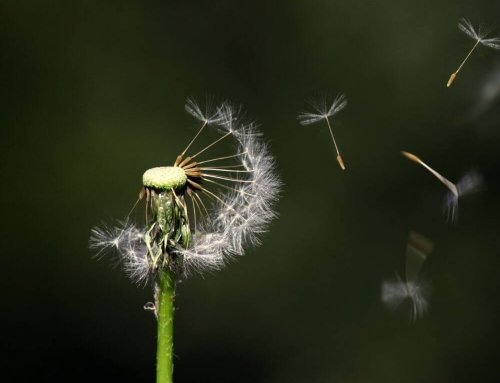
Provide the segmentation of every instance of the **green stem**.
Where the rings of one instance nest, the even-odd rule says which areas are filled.
[[[173,330],[174,308],[175,284],[175,274],[167,268],[160,271],[159,282],[159,289],[157,299],[157,319],[158,323],[157,342],[157,383],[172,383],[173,379]]]

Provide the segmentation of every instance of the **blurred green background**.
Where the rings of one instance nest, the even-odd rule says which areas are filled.
[[[474,43],[456,28],[461,15],[493,27],[500,24],[499,1],[403,0],[377,1],[167,1],[3,1],[0,6],[1,72],[0,154],[3,251],[0,271],[3,365],[3,382],[154,382],[155,320],[142,306],[152,298],[152,289],[133,286],[111,260],[95,261],[87,247],[91,226],[125,216],[139,191],[143,170],[171,162],[199,126],[182,109],[188,95],[202,100],[207,93],[245,105],[249,116],[257,119],[276,156],[285,188],[277,208],[280,215],[259,246],[221,272],[182,281],[177,296],[175,381],[180,382],[500,382],[499,228],[500,53],[480,46],[449,90],[444,84]],[[407,305],[392,313],[380,301],[381,281],[403,271],[406,240],[412,228],[433,240],[436,248],[422,270],[434,288],[428,314],[415,323],[409,323]],[[402,149],[416,153],[453,181],[473,167],[484,175],[488,189],[462,201],[458,225],[447,225],[439,209],[445,190],[429,173],[399,155]],[[323,90],[332,96],[345,91],[350,104],[336,119],[334,129],[348,169],[340,170],[325,126],[299,126],[295,116],[307,107],[305,100]]]

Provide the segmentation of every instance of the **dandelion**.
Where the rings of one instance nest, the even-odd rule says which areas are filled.
[[[450,87],[461,69],[465,63],[479,44],[494,49],[500,49],[500,37],[494,37],[486,38],[489,32],[482,32],[480,26],[478,26],[477,31],[469,20],[463,17],[458,24],[458,28],[468,36],[476,42],[456,71],[450,75],[450,77],[447,83],[447,87]]]
[[[314,109],[314,112],[304,112],[299,114],[297,118],[302,125],[308,125],[316,123],[322,120],[326,121],[337,155],[336,159],[342,170],[345,170],[345,164],[338,148],[330,123],[329,119],[344,109],[347,105],[347,100],[344,94],[339,94],[334,100],[329,108],[327,105],[325,97],[317,101],[310,102],[311,107]]]
[[[396,272],[396,280],[391,280],[383,281],[381,289],[381,301],[390,309],[395,310],[407,299],[411,302],[410,309],[410,319],[414,321],[420,317],[427,311],[430,292],[429,285],[419,278],[420,271],[426,259],[433,249],[433,245],[432,241],[411,230],[409,237],[406,250],[406,273],[404,282]]]
[[[188,99],[185,106],[187,112],[202,123],[197,133],[182,152],[176,157],[171,166],[161,166],[148,169],[142,176],[143,185],[138,201],[145,200],[145,226],[135,224],[128,218],[117,225],[92,228],[90,246],[99,256],[109,250],[116,250],[128,275],[136,282],[143,283],[152,282],[155,287],[155,301],[147,304],[145,308],[154,312],[158,321],[157,382],[171,382],[173,369],[173,304],[176,280],[195,272],[201,273],[220,269],[235,256],[243,255],[246,244],[258,245],[260,235],[266,231],[270,222],[276,215],[273,206],[278,197],[281,183],[275,171],[275,162],[254,123],[246,123],[242,121],[240,110],[226,101],[214,109],[207,107],[204,112],[194,100]],[[206,146],[193,150],[206,127],[213,127],[220,136]],[[222,147],[229,140],[235,141],[231,152],[220,151],[214,156],[206,156],[216,147]]]
[[[456,222],[458,219],[458,206],[459,198],[481,190],[484,184],[482,176],[476,171],[472,170],[467,173],[455,184],[450,181],[432,168],[415,155],[405,151],[401,151],[403,155],[412,161],[421,165],[434,175],[435,177],[445,185],[448,190],[444,202],[443,208],[447,216],[447,220],[451,222]]]

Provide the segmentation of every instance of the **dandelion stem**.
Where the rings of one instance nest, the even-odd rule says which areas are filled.
[[[157,302],[157,320],[158,324],[157,339],[157,383],[172,383],[173,379],[173,330],[174,308],[175,286],[175,278],[174,273],[167,268],[163,268],[160,272],[159,279],[159,288]]]

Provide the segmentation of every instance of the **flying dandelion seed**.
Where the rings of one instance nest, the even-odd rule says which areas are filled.
[[[425,261],[432,251],[433,247],[432,241],[411,230],[409,237],[406,250],[405,280],[403,281],[400,276],[396,273],[396,280],[391,280],[383,281],[381,288],[381,300],[390,310],[396,310],[407,298],[410,302],[410,319],[414,321],[422,316],[427,311],[430,292],[430,286],[419,278],[420,271]]]
[[[451,86],[459,72],[462,68],[465,63],[477,47],[480,44],[487,47],[494,49],[500,49],[500,38],[494,37],[486,38],[489,32],[482,32],[480,26],[478,26],[477,31],[469,20],[463,17],[458,24],[458,28],[464,33],[476,42],[456,71],[451,74],[447,83],[447,87]]]
[[[449,222],[456,222],[458,219],[458,206],[459,198],[482,190],[484,186],[483,178],[479,172],[473,170],[467,173],[455,184],[450,181],[432,168],[415,155],[405,151],[400,152],[407,158],[414,162],[418,163],[429,171],[440,181],[445,185],[448,191],[444,201],[443,207]]]
[[[322,120],[326,121],[337,155],[336,159],[342,170],[346,170],[345,164],[338,148],[331,126],[329,119],[345,108],[347,105],[347,100],[344,94],[339,94],[334,100],[330,107],[328,107],[325,97],[316,101],[310,102],[311,107],[315,110],[312,113],[308,112],[300,113],[297,117],[301,125],[308,125],[316,123]]]
[[[162,166],[149,169],[143,175],[143,184],[138,201],[145,199],[145,226],[135,225],[129,218],[115,226],[94,227],[91,234],[90,247],[100,255],[108,250],[116,250],[122,260],[126,273],[135,281],[143,284],[152,281],[155,285],[155,302],[147,305],[147,309],[154,312],[158,320],[157,376],[162,376],[161,382],[170,382],[172,373],[172,337],[173,299],[176,279],[194,272],[201,273],[220,269],[235,256],[243,255],[246,244],[258,244],[260,235],[266,231],[271,220],[277,216],[273,207],[280,191],[281,183],[275,171],[275,162],[254,123],[242,123],[240,109],[226,102],[213,109],[202,110],[194,100],[188,99],[185,108],[188,113],[201,122],[201,127],[187,146],[174,160],[172,166]],[[221,136],[195,152],[191,150],[206,127],[213,127]],[[211,157],[206,155],[215,147],[229,144],[229,140],[233,140],[232,151]]]

